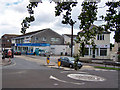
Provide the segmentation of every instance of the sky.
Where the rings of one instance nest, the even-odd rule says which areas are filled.
[[[16,34],[20,35],[21,33],[21,23],[23,19],[27,16],[29,16],[29,14],[26,7],[29,3],[29,0],[0,0],[0,7],[1,5],[0,13],[0,37],[5,34]],[[55,8],[56,4],[54,2],[50,3],[49,0],[42,0],[43,2],[38,4],[38,8],[37,6],[34,10],[35,21],[31,23],[31,25],[29,29],[27,29],[27,32],[35,31],[47,28],[50,28],[56,32],[62,35],[63,34],[71,34],[71,27],[69,25],[65,25],[61,23],[62,19],[62,15],[58,17],[55,17]],[[78,0],[78,2],[77,6],[73,8],[72,15],[73,20],[77,21],[77,22],[74,26],[74,34],[76,34],[80,31],[79,27],[80,23],[77,18],[78,18],[78,15],[80,15],[82,7],[81,8],[81,4],[83,0]],[[100,15],[105,15],[107,7],[102,8],[99,8],[98,11],[98,16],[97,14],[98,20]],[[102,0],[101,1],[98,5],[99,7],[103,7],[105,4],[105,2],[109,0]],[[100,21],[96,21],[94,24],[98,26],[103,24],[105,22]],[[114,38],[113,40],[114,33],[111,33],[110,40],[111,43],[114,43]]]

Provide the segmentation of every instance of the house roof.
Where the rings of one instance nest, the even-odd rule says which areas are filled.
[[[101,33],[103,34],[108,34],[112,33],[108,31],[104,31],[104,32]],[[98,27],[95,25],[91,25],[89,29],[92,29],[94,27]],[[80,33],[84,31],[79,31],[81,32],[77,32]]]
[[[70,34],[63,34],[71,38],[72,35]],[[77,35],[73,35],[73,38],[77,37]]]

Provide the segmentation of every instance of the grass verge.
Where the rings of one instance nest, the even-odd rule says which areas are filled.
[[[120,68],[106,67],[98,66],[94,66],[94,68],[106,69],[113,70],[120,70]]]

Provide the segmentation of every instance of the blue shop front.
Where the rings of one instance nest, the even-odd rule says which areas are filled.
[[[50,44],[46,43],[24,43],[22,44],[16,44],[12,45],[14,46],[14,51],[19,51],[23,54],[32,55],[34,54],[39,55],[39,50],[45,50],[49,51]]]

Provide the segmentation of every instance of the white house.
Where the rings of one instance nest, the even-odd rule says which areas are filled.
[[[109,59],[110,57],[110,32],[103,32],[102,34],[98,34],[96,35],[96,39],[94,41],[96,45],[96,48],[94,52],[92,45],[86,45],[85,48],[86,46],[85,50],[85,54],[84,58],[94,58],[105,59]],[[73,53],[78,54],[79,52],[78,53],[79,48],[79,45],[81,44],[75,44],[75,49],[74,50],[75,52]]]

